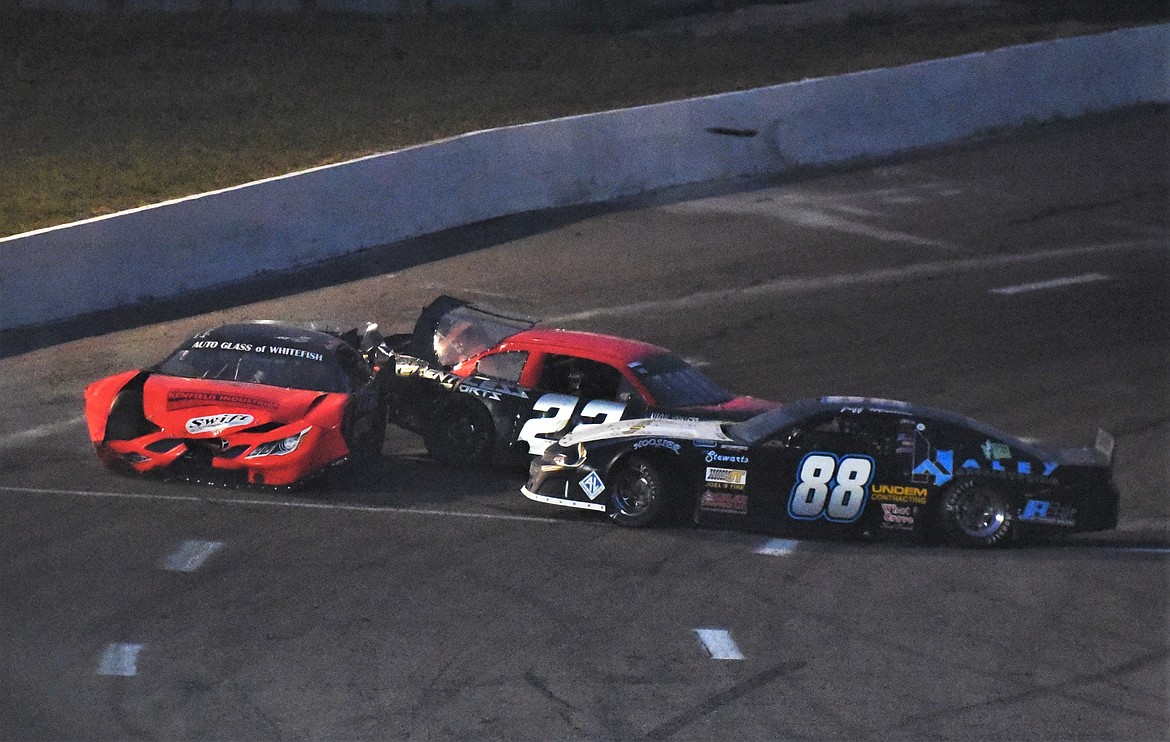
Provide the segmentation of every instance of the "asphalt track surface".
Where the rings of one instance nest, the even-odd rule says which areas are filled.
[[[1170,503],[1166,495],[1170,391],[1167,112],[1146,110],[1043,127],[942,152],[850,169],[664,194],[619,204],[505,220],[381,251],[223,295],[275,297],[194,315],[204,299],[108,328],[95,323],[68,329],[77,339],[9,347],[0,364],[0,735],[6,738],[1013,739],[1163,739],[1170,735]],[[804,541],[759,553],[769,536],[677,528],[625,531],[589,515],[542,507],[519,496],[519,473],[446,470],[427,459],[416,436],[393,430],[377,467],[330,490],[287,496],[146,481],[109,474],[97,465],[79,417],[84,384],[108,373],[153,362],[188,333],[223,321],[248,318],[374,318],[390,330],[406,328],[420,307],[441,291],[497,303],[570,326],[642,338],[676,349],[731,389],[783,400],[825,393],[888,396],[957,409],[1018,434],[1061,443],[1088,443],[1099,425],[1117,435],[1116,480],[1123,494],[1121,528],[1056,544],[991,552],[866,542]]]

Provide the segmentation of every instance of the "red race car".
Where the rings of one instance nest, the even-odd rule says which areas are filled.
[[[593,333],[535,327],[535,320],[490,309],[443,295],[423,310],[412,334],[390,338],[395,357],[395,375],[387,382],[390,420],[423,436],[429,453],[442,462],[475,465],[517,454],[536,455],[571,430],[615,420],[642,417],[665,417],[689,420],[710,418],[740,420],[776,407],[779,403],[728,393],[675,353],[648,343]]]
[[[101,461],[112,468],[217,484],[288,486],[301,483],[346,460],[367,460],[379,456],[385,435],[386,413],[377,362],[388,358],[375,325],[368,325],[365,332],[329,333],[286,324],[262,321],[221,326],[190,337],[158,365],[142,370],[129,370],[92,383],[85,391],[86,417],[89,433]]]

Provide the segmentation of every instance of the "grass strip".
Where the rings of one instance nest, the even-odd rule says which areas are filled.
[[[1005,16],[918,12],[912,17],[863,17],[835,27],[792,30],[766,29],[710,38],[604,29],[579,30],[526,26],[463,15],[395,20],[356,17],[92,15],[16,12],[0,18],[0,237],[484,128],[748,88],[1116,28],[1162,19],[1170,12],[1161,10],[1097,17],[1033,9]]]

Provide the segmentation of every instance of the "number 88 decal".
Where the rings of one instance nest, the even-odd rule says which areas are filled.
[[[812,520],[823,516],[831,521],[852,522],[860,516],[866,502],[874,471],[874,460],[868,456],[851,455],[839,458],[832,453],[812,452],[803,458],[798,468],[798,480],[791,493],[789,505],[789,515],[795,519]]]

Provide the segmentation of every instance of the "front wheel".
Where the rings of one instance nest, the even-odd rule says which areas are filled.
[[[443,463],[460,466],[483,466],[490,462],[494,446],[495,430],[491,414],[481,402],[458,399],[439,407],[424,434],[424,442],[430,456]]]
[[[1000,489],[978,482],[968,481],[958,483],[946,491],[940,505],[940,524],[943,537],[949,543],[960,546],[989,547],[1005,543],[1014,529],[1016,514],[1012,499]]]
[[[616,524],[627,527],[646,527],[660,521],[668,510],[668,481],[666,475],[652,462],[644,458],[635,456],[617,465],[611,473],[610,500],[609,516]]]

